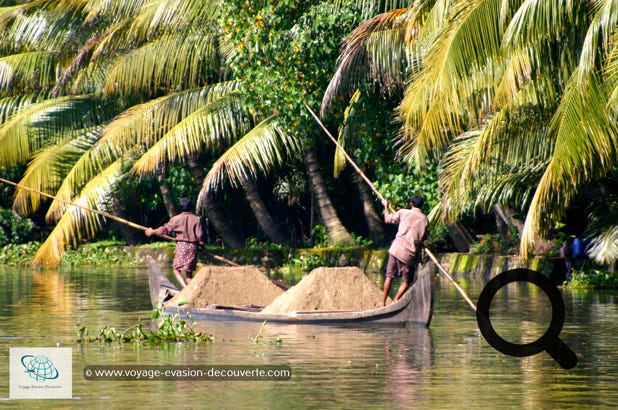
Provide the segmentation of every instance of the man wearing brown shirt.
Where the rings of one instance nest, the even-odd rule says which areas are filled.
[[[385,307],[393,278],[400,278],[402,282],[393,301],[399,300],[409,286],[413,279],[419,264],[424,240],[429,236],[429,222],[427,216],[422,212],[421,208],[424,202],[420,195],[414,193],[410,200],[410,209],[402,209],[391,214],[386,200],[382,201],[384,208],[384,218],[385,222],[399,225],[396,236],[389,250],[384,286],[382,306]]]
[[[156,229],[148,228],[145,233],[148,237],[154,234],[161,235],[169,235],[175,232],[176,245],[173,264],[174,274],[177,279],[184,288],[191,279],[193,271],[195,270],[197,262],[198,246],[203,244],[203,229],[200,218],[191,212],[192,206],[189,198],[181,198],[179,202],[179,206],[181,213],[172,217],[169,222]],[[183,270],[186,275],[186,281],[182,274]]]

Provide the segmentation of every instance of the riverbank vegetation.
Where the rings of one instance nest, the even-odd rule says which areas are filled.
[[[61,255],[93,241],[120,238],[130,246],[147,242],[140,231],[68,204],[75,203],[119,216],[143,226],[159,226],[177,212],[177,198],[188,196],[208,223],[211,246],[241,249],[251,242],[298,248],[310,246],[388,246],[395,228],[383,225],[380,202],[327,138],[308,110],[313,109],[380,192],[397,208],[406,206],[411,193],[422,193],[432,222],[432,250],[484,253],[518,253],[525,257],[556,252],[555,242],[571,235],[588,238],[588,258],[616,272],[618,260],[618,96],[617,10],[612,0],[552,3],[468,1],[405,1],[339,0],[335,1],[147,0],[110,2],[86,0],[0,1],[0,66],[0,177],[19,183],[19,188],[0,183],[0,207],[20,214],[0,213],[15,229],[0,223],[0,241],[9,240],[6,260],[19,264],[35,247],[34,264],[87,263],[88,254]],[[121,261],[124,256],[93,245],[92,257]]]

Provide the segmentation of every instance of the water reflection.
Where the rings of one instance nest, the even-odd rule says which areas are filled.
[[[480,334],[474,313],[451,285],[438,277],[436,281],[436,308],[431,329],[371,328],[350,328],[267,324],[261,329],[261,323],[223,322],[200,323],[195,329],[213,334],[216,342],[205,344],[168,344],[157,346],[142,344],[75,344],[75,324],[79,322],[95,332],[105,325],[123,329],[149,316],[147,278],[144,270],[101,271],[77,270],[60,272],[5,269],[0,272],[0,339],[5,347],[0,352],[0,378],[8,381],[8,347],[69,345],[73,350],[73,393],[76,399],[66,401],[2,401],[3,407],[24,408],[108,407],[112,408],[145,407],[168,408],[448,408],[586,408],[594,405],[600,408],[618,407],[618,348],[615,337],[618,331],[618,311],[613,293],[563,291],[567,314],[561,338],[581,357],[578,366],[571,371],[563,371],[546,353],[524,358],[505,356],[488,345]],[[120,382],[86,381],[81,375],[84,366],[97,364],[214,365],[290,365],[294,374],[291,381],[158,381]],[[495,308],[503,316],[502,331],[525,343],[543,323],[546,308],[542,299],[536,300],[536,290],[516,286],[498,297]],[[473,300],[478,297],[484,284],[480,281],[456,278]],[[0,398],[9,396],[6,382],[0,388]],[[539,315],[541,324],[527,320],[531,315]],[[509,321],[514,309],[520,311]]]

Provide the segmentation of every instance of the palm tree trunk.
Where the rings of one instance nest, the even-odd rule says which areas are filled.
[[[375,202],[369,187],[362,179],[355,175],[354,179],[359,191],[363,207],[363,211],[366,220],[369,236],[376,245],[383,245],[389,242],[390,239],[385,229],[383,220],[376,210],[373,202]]]
[[[242,239],[235,229],[234,230],[228,222],[228,218],[222,210],[220,206],[215,202],[209,194],[203,196],[201,207],[207,216],[210,223],[214,229],[221,237],[221,239],[225,245],[234,248],[241,248],[244,244]]]
[[[166,179],[165,168],[157,175],[157,179],[159,183],[159,187],[164,205],[170,218],[178,213],[178,211],[173,200],[171,192],[171,188],[169,184]]]
[[[220,235],[222,240],[225,245],[234,248],[241,248],[244,244],[242,239],[229,223],[225,214],[217,203],[213,199],[207,192],[203,197],[201,208],[207,216],[209,222],[217,233]],[[203,190],[204,172],[198,160],[197,156],[191,156],[188,160],[188,164],[190,171],[194,178],[199,189]]]
[[[305,147],[304,152],[304,162],[314,196],[317,203],[317,207],[321,221],[324,225],[331,243],[345,245],[350,245],[354,243],[353,238],[341,222],[337,215],[333,205],[328,196],[323,178],[321,174],[315,151],[309,147]]]
[[[280,244],[289,244],[289,240],[270,214],[261,197],[254,182],[248,178],[245,178],[240,182],[243,189],[260,227],[271,241]]]
[[[496,216],[496,223],[500,232],[504,236],[509,235],[511,226],[516,228],[520,237],[523,231],[523,221],[516,216],[516,212],[509,208],[505,206],[498,204],[494,204],[493,208],[495,212]]]

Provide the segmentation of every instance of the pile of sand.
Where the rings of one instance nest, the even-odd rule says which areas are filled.
[[[295,311],[334,310],[365,310],[379,307],[382,299],[382,292],[358,267],[349,267],[327,268],[322,267],[315,269],[307,275],[296,285],[288,290],[263,309],[261,313],[283,313]]]
[[[194,277],[185,288],[184,288],[168,302],[166,306],[178,306],[179,302],[186,301],[188,307],[200,308],[215,304],[228,306],[239,305],[249,305],[266,306],[284,292],[256,267],[248,266],[233,267],[203,266],[195,273]]]

